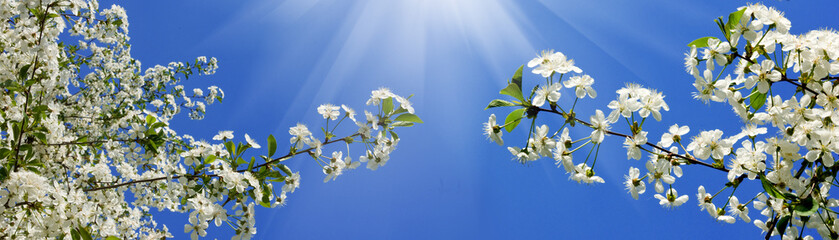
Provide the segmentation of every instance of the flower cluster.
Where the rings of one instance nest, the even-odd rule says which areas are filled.
[[[521,67],[502,94],[514,97],[513,101],[494,99],[487,108],[515,107],[502,125],[497,124],[494,113],[484,125],[484,132],[495,142],[503,146],[502,129],[512,131],[524,117],[531,119],[530,135],[524,147],[507,147],[516,159],[524,163],[550,156],[570,174],[573,181],[589,183],[604,181],[593,174],[599,148],[607,135],[623,137],[628,159],[640,159],[647,153],[646,172],[631,166],[623,184],[634,199],[645,193],[647,184],[653,184],[660,206],[677,207],[689,201],[689,195],[679,195],[676,188],[676,179],[682,176],[682,165],[698,165],[725,172],[726,184],[715,194],[707,193],[705,186],[699,186],[697,197],[700,209],[706,210],[715,221],[735,223],[737,219],[753,223],[769,236],[782,235],[784,239],[812,238],[812,232],[830,240],[839,238],[839,222],[835,209],[839,200],[829,197],[839,171],[834,156],[839,150],[839,133],[835,124],[839,121],[839,87],[835,87],[839,72],[839,35],[835,30],[815,30],[799,35],[790,34],[791,22],[775,9],[757,3],[739,8],[725,19],[716,20],[723,37],[704,37],[690,43],[684,62],[686,72],[694,77],[695,98],[704,102],[726,102],[743,121],[742,130],[729,135],[718,129],[701,131],[689,138],[690,126],[674,124],[654,143],[644,127],[647,117],[662,121],[662,111],[670,110],[662,93],[630,83],[617,91],[617,98],[608,104],[609,114],[599,109],[586,121],[576,117],[575,107],[578,99],[597,96],[587,75],[571,77],[562,84],[574,90],[576,98],[570,107],[558,102],[562,92],[558,86],[565,73],[582,71],[562,54],[547,50],[527,64],[538,75],[547,79],[544,86],[535,88],[531,95],[522,92]],[[745,180],[755,180],[764,190],[745,202],[734,194]],[[536,119],[539,113],[557,114],[564,120],[559,132],[548,132],[548,125],[537,126]],[[569,138],[569,127],[581,124],[592,131],[584,139]],[[587,145],[586,161],[575,165],[572,154]],[[750,206],[766,218],[753,220],[749,215]],[[626,134],[617,127],[626,121]],[[555,84],[554,73],[561,73]],[[805,229],[815,230],[806,234]]]
[[[279,153],[276,139],[270,135],[264,143],[244,133],[242,141],[234,142],[234,131],[221,131],[209,141],[178,133],[169,126],[169,120],[186,111],[191,119],[202,119],[208,105],[224,100],[224,92],[217,87],[185,89],[183,82],[193,75],[213,75],[218,67],[216,58],[199,57],[189,62],[177,62],[145,68],[130,55],[127,17],[124,10],[116,5],[100,10],[97,1],[71,0],[47,0],[43,1],[0,1],[0,15],[5,21],[0,27],[0,115],[0,238],[5,239],[83,239],[115,237],[119,239],[160,239],[172,236],[168,227],[156,224],[152,210],[186,213],[184,231],[194,238],[205,236],[210,225],[231,227],[236,239],[247,239],[256,233],[254,217],[256,206],[270,208],[285,205],[286,197],[300,186],[301,176],[282,163],[298,155],[308,155],[321,165],[328,181],[361,164],[349,158],[349,144],[361,143],[371,150],[358,161],[371,160],[367,168],[375,169],[383,165],[399,141],[395,128],[421,123],[408,99],[383,88],[374,91],[367,103],[375,106],[376,114],[365,111],[366,119],[356,119],[356,112],[346,105],[323,104],[317,110],[327,121],[322,137],[316,137],[303,123],[290,127],[289,152]],[[329,157],[322,154],[326,146],[345,142],[348,152],[336,151]],[[348,117],[355,124],[348,128],[336,128]],[[342,138],[335,135],[336,131],[348,134]],[[263,154],[252,153],[253,149],[265,150]]]

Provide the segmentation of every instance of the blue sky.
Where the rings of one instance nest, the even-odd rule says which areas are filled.
[[[660,207],[652,189],[634,201],[621,184],[629,166],[642,167],[644,162],[626,159],[621,138],[607,138],[596,171],[607,183],[593,186],[575,184],[547,158],[525,166],[514,162],[506,149],[486,140],[480,129],[490,113],[505,116],[508,110],[484,111],[486,104],[495,97],[515,70],[545,48],[563,52],[596,81],[597,99],[580,102],[580,115],[587,116],[606,105],[625,82],[634,82],[663,91],[672,110],[663,114],[663,121],[645,126],[654,140],[672,123],[689,124],[693,133],[718,128],[731,133],[739,128],[739,121],[725,104],[704,104],[691,98],[693,78],[684,73],[682,61],[686,43],[703,36],[719,36],[713,19],[728,14],[747,2],[722,0],[685,3],[678,1],[548,1],[452,0],[398,1],[371,0],[189,1],[118,1],[128,12],[133,55],[147,67],[175,60],[187,61],[203,55],[218,57],[220,67],[216,75],[188,80],[187,87],[219,86],[227,93],[223,104],[209,106],[205,120],[191,121],[184,117],[171,122],[174,130],[208,140],[220,130],[234,130],[238,139],[245,133],[262,140],[270,134],[286,140],[288,128],[301,121],[316,130],[322,121],[314,109],[322,103],[346,104],[362,110],[371,90],[385,86],[402,95],[414,94],[414,107],[426,123],[398,132],[402,140],[387,165],[375,172],[363,168],[349,172],[324,185],[320,167],[305,157],[292,160],[290,166],[302,175],[301,188],[289,195],[288,206],[276,209],[257,209],[258,239],[288,238],[292,239],[357,238],[383,239],[474,238],[655,239],[757,238],[762,236],[752,223],[720,224],[698,209],[695,196],[698,183],[716,192],[725,183],[723,173],[698,167],[685,167],[685,176],[674,186],[692,199],[685,206],[671,210]],[[784,12],[792,22],[792,33],[834,26],[839,6],[830,1],[765,1]],[[180,238],[187,216],[166,214],[158,218]],[[504,136],[508,145],[523,145],[527,133],[522,128]],[[738,195],[749,200],[759,186],[749,182]],[[230,230],[211,227],[208,237],[229,238]],[[525,74],[526,87],[542,81],[537,75]],[[558,119],[541,118],[539,122],[557,128]],[[585,136],[589,132],[579,127],[572,135]],[[355,159],[362,153],[360,147],[350,151]]]

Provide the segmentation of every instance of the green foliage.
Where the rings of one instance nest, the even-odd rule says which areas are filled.
[[[388,114],[392,112],[393,110],[393,98],[391,97],[388,98],[383,100],[382,103],[382,109],[383,113]]]
[[[268,139],[267,140],[268,146],[267,144],[268,150],[268,157],[272,157],[276,151],[277,146],[276,141],[273,135],[269,135]]]
[[[507,95],[513,97],[523,103],[525,102],[522,93],[520,86],[514,83],[510,83],[509,85],[500,91],[500,95],[501,94]]]
[[[499,99],[493,99],[489,104],[485,109],[485,110],[488,109],[498,107],[512,106],[516,106],[517,104],[507,101]]]
[[[778,190],[775,187],[763,174],[760,174],[760,178],[764,191],[771,196],[777,198],[781,198],[781,199],[785,198],[783,194]]]
[[[758,92],[758,88],[754,86],[750,99],[750,104],[749,106],[756,111],[760,109],[765,103],[766,99],[766,95],[767,94]]]
[[[417,115],[409,113],[405,113],[405,114],[400,115],[395,118],[394,121],[403,121],[417,123],[423,123],[423,122]]]
[[[507,132],[511,132],[520,122],[523,116],[525,109],[526,108],[522,108],[513,111],[509,114],[507,116],[505,120],[505,128]]]
[[[800,200],[793,208],[794,212],[801,216],[810,216],[815,213],[816,213],[819,208],[818,204],[813,199],[812,195],[810,195],[805,198]]]
[[[743,9],[733,12],[729,14],[728,19],[726,26],[730,33],[730,31],[735,29],[739,24],[743,14],[747,8],[743,8]]]
[[[695,40],[691,42],[687,45],[688,47],[692,46],[696,46],[696,48],[708,47],[708,39],[718,39],[714,37],[704,37]]]
[[[514,75],[511,80],[511,83],[516,84],[519,88],[520,90],[522,87],[522,74],[524,65],[523,65],[519,67],[514,74]]]

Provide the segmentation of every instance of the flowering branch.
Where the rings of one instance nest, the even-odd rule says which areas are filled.
[[[0,4],[8,21],[0,34],[4,62],[0,69],[9,79],[0,81],[0,191],[0,238],[157,239],[173,237],[165,226],[158,226],[150,209],[154,208],[188,214],[185,230],[193,239],[205,236],[210,223],[230,226],[238,238],[247,239],[256,233],[254,211],[256,204],[270,209],[284,205],[286,197],[300,186],[300,174],[281,163],[304,152],[323,168],[324,182],[332,180],[365,162],[368,169],[375,170],[386,164],[399,142],[398,129],[422,123],[409,100],[384,88],[373,90],[365,105],[374,107],[375,114],[364,110],[362,119],[356,119],[356,111],[345,105],[323,104],[316,110],[326,121],[319,140],[303,123],[289,128],[291,146],[287,154],[276,158],[277,141],[273,135],[268,136],[265,154],[257,154],[247,150],[263,148],[246,133],[243,141],[233,142],[233,131],[222,131],[212,138],[213,143],[178,133],[167,123],[181,112],[188,112],[191,120],[203,119],[207,105],[222,101],[225,93],[218,87],[184,89],[183,81],[197,75],[213,75],[218,66],[216,58],[198,57],[192,62],[173,62],[144,69],[130,54],[127,17],[124,9],[116,5],[100,10],[96,1],[43,0],[39,1],[5,1]],[[349,156],[350,144],[361,144],[365,152],[355,161]],[[332,147],[339,142],[347,143],[346,151],[333,151],[331,156],[324,155],[325,147]],[[347,137],[337,139],[336,130]]]
[[[662,110],[670,111],[662,93],[636,84],[629,84],[616,91],[618,97],[608,104],[609,114],[597,109],[588,122],[576,117],[575,109],[578,100],[596,97],[592,77],[585,74],[562,78],[583,71],[561,52],[545,51],[526,64],[534,73],[546,79],[543,86],[538,85],[530,92],[523,92],[522,65],[500,93],[515,100],[493,99],[486,108],[515,107],[499,126],[493,113],[484,125],[484,133],[494,142],[503,145],[503,131],[512,132],[524,118],[532,119],[524,147],[507,147],[517,161],[525,163],[544,157],[554,158],[558,167],[564,167],[572,180],[589,184],[606,182],[594,172],[600,146],[606,134],[623,137],[628,159],[641,159],[644,152],[649,152],[645,175],[638,168],[630,167],[623,184],[635,200],[646,191],[646,183],[653,184],[659,204],[666,207],[677,207],[688,201],[689,195],[679,195],[675,187],[676,178],[682,176],[681,163],[697,164],[727,172],[727,183],[715,194],[709,194],[701,184],[697,196],[699,207],[717,221],[733,223],[738,219],[752,223],[766,233],[766,239],[779,234],[785,239],[812,239],[805,231],[813,231],[825,239],[839,239],[836,205],[837,199],[829,197],[832,186],[839,186],[836,179],[839,169],[834,156],[839,152],[839,133],[835,124],[839,122],[839,87],[834,83],[839,73],[839,33],[832,30],[819,30],[796,36],[789,33],[790,23],[780,11],[758,4],[740,8],[725,18],[715,20],[725,38],[703,37],[689,43],[690,50],[685,54],[685,71],[694,77],[695,98],[706,103],[710,101],[728,103],[744,123],[740,132],[724,138],[721,130],[703,131],[691,138],[687,146],[683,145],[683,138],[691,129],[687,126],[672,125],[657,143],[648,141],[648,133],[643,127],[649,117],[661,122]],[[734,193],[745,179],[759,181],[763,190],[746,202],[741,202]],[[547,125],[536,126],[539,111],[561,115],[566,121],[551,135]],[[573,140],[566,125],[574,127],[577,122],[591,129],[589,137]],[[563,88],[571,89],[575,98],[571,106],[559,106]],[[772,86],[777,82],[786,82],[798,87],[790,94]],[[574,153],[585,147],[590,147],[584,161],[574,163]],[[618,122],[626,122],[631,134],[624,134],[611,129]],[[752,221],[749,215],[749,204],[765,218]],[[771,124],[778,134],[763,137]],[[722,70],[715,74],[715,66],[723,66]],[[730,65],[733,74],[724,74]],[[698,66],[704,62],[705,69],[701,72]],[[717,197],[727,189],[731,193]],[[712,165],[701,160],[712,159]]]
[[[644,144],[667,154],[668,157],[676,157],[685,160],[691,164],[696,164],[726,172],[730,171],[724,167],[719,167],[697,160],[690,156],[683,155],[676,153],[670,151],[657,145],[648,142]],[[568,116],[568,114],[563,112],[558,111],[554,109],[537,108],[539,111],[552,113],[564,116]],[[618,136],[629,139],[634,138],[627,134],[620,133],[609,130],[605,131],[606,134]],[[590,123],[575,117],[570,120],[581,123],[586,126],[592,127],[594,126]]]

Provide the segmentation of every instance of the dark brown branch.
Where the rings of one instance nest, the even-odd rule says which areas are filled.
[[[698,160],[690,156],[686,156],[674,153],[666,149],[648,142],[644,145],[646,145],[659,150],[665,153],[669,156],[683,159],[687,161],[691,164],[696,164],[715,169],[726,172],[730,171],[723,167],[719,168],[707,163]],[[626,138],[632,138],[629,135],[607,130],[608,131],[603,131],[610,135],[620,136]],[[556,110],[540,108],[536,108],[540,111],[553,113],[562,115],[564,114]],[[578,118],[574,117],[573,121],[581,123],[589,127],[593,125],[589,123]]]
[[[100,190],[116,188],[129,185],[148,182],[152,182],[170,178],[171,177],[157,177],[159,178],[154,178],[139,180],[134,180],[122,183],[105,186],[85,189],[82,191],[87,192],[96,191]],[[192,175],[172,176],[171,178],[174,179],[183,177],[190,178],[202,177],[206,176],[211,177],[216,177],[219,175],[213,174],[208,175]]]
[[[795,81],[799,80],[797,79],[793,79],[787,78],[785,71],[778,71],[782,74],[782,79],[779,81],[782,81],[790,83],[798,87],[815,95],[818,95],[818,92],[815,91]],[[744,57],[737,52],[733,52],[732,55],[738,58],[744,59],[745,60],[749,62],[749,63],[756,64],[753,60]],[[777,65],[776,68],[778,68]]]
[[[185,175],[166,177],[162,177],[138,180],[134,180],[122,183],[98,187],[84,189],[83,192],[88,192],[109,189],[130,185],[158,181],[166,179],[173,179],[185,177],[187,178],[208,177],[218,177],[218,174],[204,174],[202,175]],[[286,158],[294,156],[298,154],[311,152],[315,148],[310,148],[299,151],[293,153],[289,153],[283,156],[267,161],[264,163],[255,166],[250,170],[256,169],[277,162],[281,161]],[[322,145],[325,145],[338,142],[346,141],[347,138],[351,138],[360,135],[360,133],[356,133],[347,137],[323,142]],[[241,169],[236,172],[241,172],[250,171],[247,169]],[[85,144],[90,142],[86,142],[84,143],[78,143],[81,144]]]
[[[105,143],[110,141],[127,142],[138,142],[142,139],[115,139],[111,140],[98,140],[82,142],[65,142],[61,143],[45,144],[36,144],[34,145],[47,146],[53,146],[74,145],[91,145],[101,143]]]
[[[275,158],[264,163],[254,166],[253,169],[257,169],[264,166],[277,162],[281,161],[286,158],[302,153],[308,153],[315,149],[310,147],[310,148],[305,149],[297,152],[287,154],[287,155]],[[362,134],[356,133],[346,137],[323,142],[322,145],[325,145],[333,143],[338,142],[346,141],[347,138],[353,138]],[[243,172],[248,170],[246,169],[242,169],[244,170],[239,170],[236,172]]]

